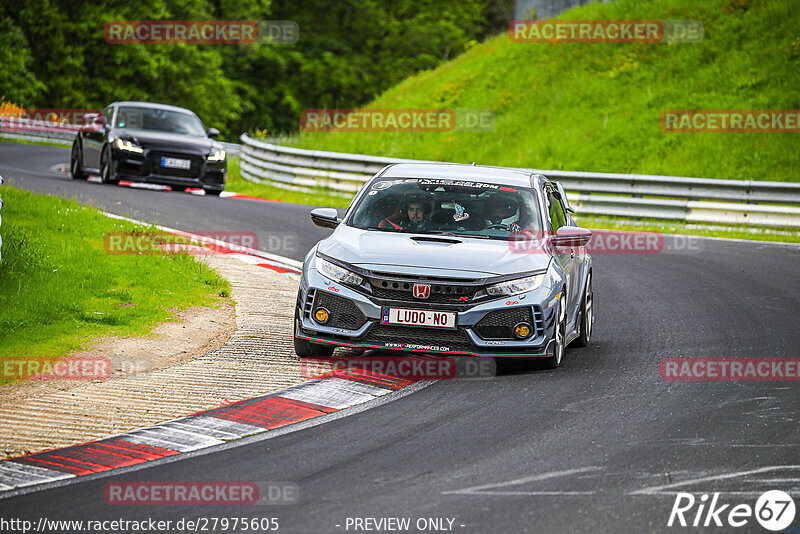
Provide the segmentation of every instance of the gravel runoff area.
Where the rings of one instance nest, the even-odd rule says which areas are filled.
[[[108,339],[77,355],[97,355],[109,357],[114,371],[108,379],[99,381],[25,381],[0,388],[0,458],[8,458],[89,441],[169,420],[269,392],[304,381],[292,345],[292,317],[298,283],[285,275],[222,255],[213,255],[202,258],[231,282],[235,314],[226,300],[217,308],[198,308],[176,313],[176,320],[159,326],[151,337]]]

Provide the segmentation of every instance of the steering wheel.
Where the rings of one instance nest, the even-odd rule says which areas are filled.
[[[486,227],[486,229],[494,229],[507,230],[509,226],[499,223],[501,224],[491,224]]]

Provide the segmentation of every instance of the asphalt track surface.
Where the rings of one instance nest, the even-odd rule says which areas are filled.
[[[568,350],[561,368],[550,372],[501,367],[497,377],[441,381],[407,396],[337,420],[267,439],[132,471],[113,474],[0,501],[0,516],[33,519],[171,519],[234,516],[279,518],[280,532],[346,532],[348,518],[410,517],[413,528],[418,518],[451,518],[455,532],[662,532],[704,529],[666,527],[676,492],[721,493],[720,503],[753,505],[761,492],[778,488],[793,495],[800,509],[800,384],[796,382],[672,382],[661,379],[658,364],[665,357],[797,357],[800,344],[800,249],[779,245],[701,240],[701,250],[685,254],[607,254],[594,256],[595,331],[589,347]],[[326,232],[310,224],[307,206],[220,198],[75,182],[52,168],[68,162],[69,150],[0,142],[0,172],[10,186],[78,199],[109,211],[189,231],[255,231],[261,237],[291,232],[298,236],[296,251],[268,250],[298,259]],[[223,480],[296,482],[300,489],[299,505],[254,507],[108,506],[103,499],[104,483],[111,481],[160,481]],[[736,532],[767,532],[753,518]],[[791,529],[800,532],[800,513]],[[706,530],[727,533],[731,526]]]

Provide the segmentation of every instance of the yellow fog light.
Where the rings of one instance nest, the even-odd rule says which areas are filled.
[[[526,338],[530,336],[532,331],[530,325],[526,323],[520,323],[515,326],[514,331],[516,337],[522,339]]]
[[[323,324],[327,323],[329,319],[329,313],[326,309],[322,308],[318,308],[315,312],[314,317],[317,322]]]

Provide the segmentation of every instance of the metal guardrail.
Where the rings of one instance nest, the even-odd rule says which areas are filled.
[[[590,215],[647,218],[705,224],[721,224],[791,228],[800,228],[800,183],[750,180],[728,180],[665,176],[525,169],[559,180],[570,194],[570,201],[581,213]],[[300,149],[273,144],[242,134],[242,144],[221,143],[230,154],[241,154],[240,173],[248,180],[284,188],[308,191],[323,189],[335,194],[350,196],[369,178],[389,164],[424,162],[416,160]],[[9,133],[0,131],[0,136],[72,144],[73,134],[57,132],[39,132]]]
[[[582,214],[660,219],[693,223],[800,228],[800,183],[747,180],[728,180],[631,174],[598,173],[526,169],[560,181],[570,194],[570,201]],[[389,164],[421,161],[300,149],[272,144],[242,134],[240,173],[248,180],[291,189],[311,190],[321,188],[340,194],[353,194],[370,177]]]

